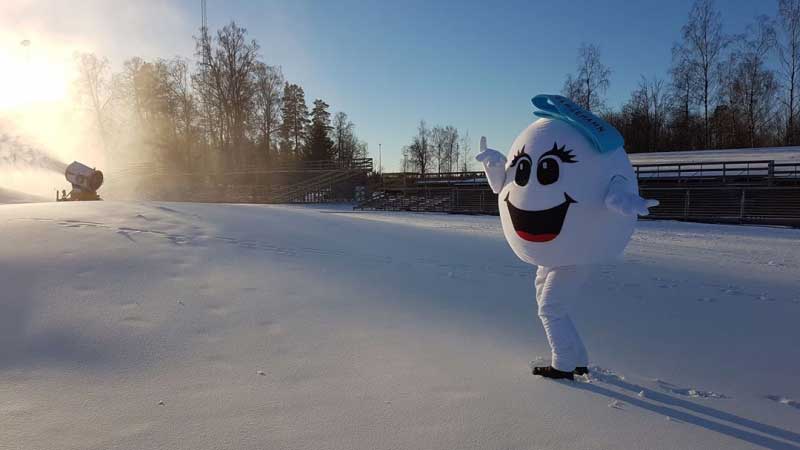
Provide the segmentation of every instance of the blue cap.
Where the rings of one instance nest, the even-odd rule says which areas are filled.
[[[567,98],[559,95],[536,95],[531,102],[539,110],[533,112],[538,117],[562,120],[575,127],[589,139],[600,153],[605,153],[622,147],[624,143],[624,138],[614,127],[599,117],[579,106]]]

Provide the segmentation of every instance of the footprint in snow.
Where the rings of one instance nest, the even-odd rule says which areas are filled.
[[[780,404],[786,405],[796,409],[800,410],[800,401],[799,401],[782,396],[776,395],[766,395],[765,398]]]
[[[741,293],[741,289],[735,286],[729,286],[731,287],[722,288],[721,290],[723,294],[735,296],[741,295],[742,291]]]
[[[767,266],[780,267],[785,267],[788,265],[784,262],[780,262],[772,260],[771,260],[766,263]]]
[[[768,301],[770,302],[775,301],[775,298],[770,296],[766,293],[761,293],[756,296],[755,295],[756,300],[761,301]]]
[[[214,316],[227,316],[230,312],[230,308],[220,305],[212,305],[206,308],[206,314]]]
[[[657,383],[661,389],[674,394],[692,398],[715,399],[725,399],[729,398],[729,396],[711,391],[706,391],[694,388],[681,388],[662,380],[656,380]]]
[[[543,366],[548,365],[550,364],[549,359],[547,359],[541,356],[536,356],[534,359],[529,362],[529,369],[532,370],[537,366]]]
[[[150,328],[154,325],[150,321],[143,317],[139,315],[129,315],[122,318],[122,323],[129,326],[137,328]]]
[[[593,377],[592,378],[602,381],[606,378],[612,378],[622,381],[626,380],[624,376],[617,373],[612,370],[608,369],[598,366],[589,366],[590,373]]]

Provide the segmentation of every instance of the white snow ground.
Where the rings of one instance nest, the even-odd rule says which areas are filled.
[[[0,187],[0,204],[19,203],[28,203],[43,202],[48,200],[43,197],[39,196],[21,192]]]
[[[670,449],[800,448],[800,230],[642,221],[620,265],[599,267],[584,300],[572,312],[595,364],[590,382],[556,382],[530,376],[529,361],[548,355],[546,340],[535,314],[531,268],[518,261],[504,242],[497,218],[371,212],[276,206],[98,202],[0,205],[0,449]]]

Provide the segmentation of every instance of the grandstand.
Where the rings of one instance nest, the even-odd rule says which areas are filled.
[[[243,203],[323,203],[341,201],[354,201],[358,192],[363,190],[373,169],[372,158],[361,158],[348,161],[302,161],[278,164],[274,164],[267,169],[246,169],[212,173],[193,172],[187,173],[175,173],[166,168],[152,164],[131,165],[109,173],[107,177],[110,181],[107,188],[113,198],[130,198],[167,201]]]
[[[489,188],[483,172],[455,172],[420,175],[415,173],[389,173],[381,175],[380,180],[366,200],[356,205],[356,209],[369,210],[419,211],[482,214],[498,214],[497,197]]]
[[[785,147],[774,147],[731,149],[697,150],[693,151],[629,153],[629,158],[633,164],[692,162],[711,162],[761,160],[769,160],[785,162],[800,162],[800,147],[792,146]]]
[[[800,148],[727,150],[687,152],[634,154],[631,157],[643,197],[658,199],[662,204],[652,209],[649,218],[721,223],[749,223],[800,227]],[[363,210],[388,210],[486,214],[498,214],[497,197],[489,188],[482,171],[423,175],[406,173],[385,174],[366,199],[354,208]],[[747,159],[752,155],[778,156],[784,159]]]

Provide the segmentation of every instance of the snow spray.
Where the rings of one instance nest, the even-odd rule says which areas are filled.
[[[67,164],[49,155],[41,149],[23,142],[19,136],[14,136],[6,133],[0,132],[0,170],[7,169],[17,170],[32,169],[40,169],[59,173],[63,174],[66,169]]]

